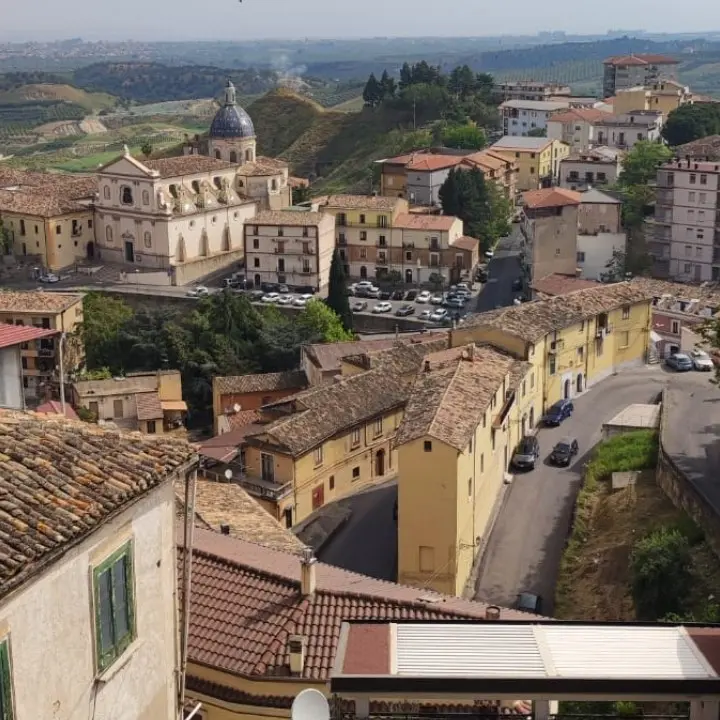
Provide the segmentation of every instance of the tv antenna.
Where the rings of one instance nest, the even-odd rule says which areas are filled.
[[[325,695],[316,689],[308,688],[300,692],[293,701],[291,708],[291,720],[330,720],[330,714],[329,705]]]

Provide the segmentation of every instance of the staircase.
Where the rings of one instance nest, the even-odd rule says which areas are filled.
[[[647,363],[650,364],[657,364],[661,361],[656,347],[654,343],[651,343],[648,350]]]

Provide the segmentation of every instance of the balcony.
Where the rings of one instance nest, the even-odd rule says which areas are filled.
[[[515,391],[511,391],[506,394],[506,398],[498,414],[495,418],[492,425],[493,429],[499,429],[504,423],[515,401],[516,394]]]
[[[236,465],[228,465],[226,469],[230,469],[233,473],[231,482],[235,482],[242,486],[249,494],[259,498],[276,502],[288,496],[292,491],[292,483],[288,482],[283,484],[257,476],[246,473]],[[218,482],[228,482],[223,472],[217,472],[214,470],[203,469],[201,474],[211,480]]]

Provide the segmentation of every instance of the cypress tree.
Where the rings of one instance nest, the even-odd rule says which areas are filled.
[[[337,315],[340,319],[344,328],[347,330],[352,330],[352,314],[350,308],[346,284],[346,278],[342,261],[337,247],[334,251],[330,269],[328,295],[326,303]]]

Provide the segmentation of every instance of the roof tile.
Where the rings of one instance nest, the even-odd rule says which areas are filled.
[[[217,376],[213,378],[213,383],[218,393],[222,395],[229,394],[239,394],[259,392],[267,392],[292,389],[299,389],[307,386],[307,379],[303,370],[293,370],[273,373],[250,374],[237,376]]]
[[[563,188],[545,188],[541,189],[528,191],[523,194],[523,200],[524,204],[527,208],[534,209],[579,205],[582,200],[582,194],[576,191]]]
[[[50,313],[59,313],[82,301],[82,295],[78,294],[37,291],[22,291],[0,290],[0,313],[35,313],[39,314]]]

